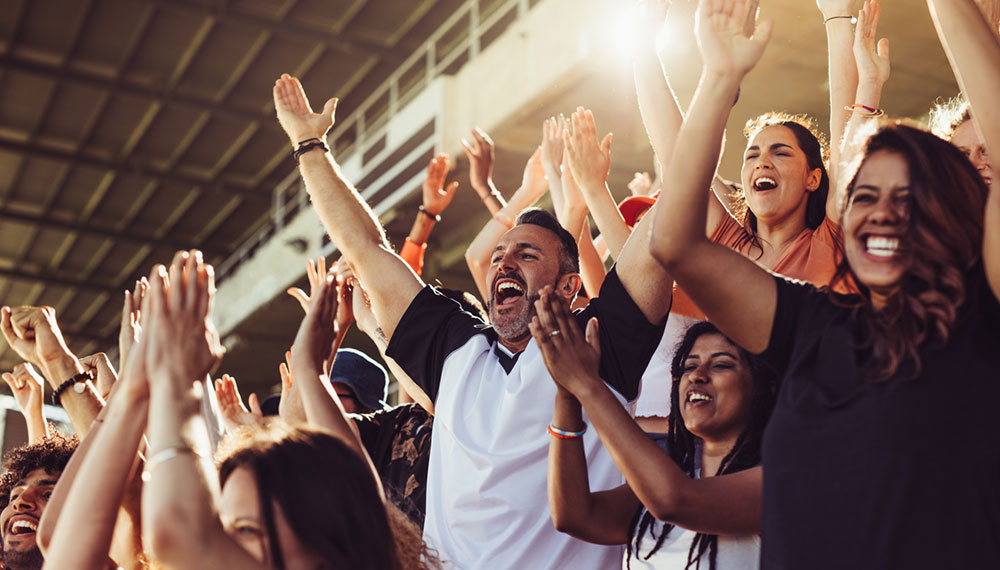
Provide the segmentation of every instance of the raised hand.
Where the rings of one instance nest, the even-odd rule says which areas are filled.
[[[651,194],[650,190],[652,186],[653,181],[648,172],[636,172],[627,186],[633,196],[647,196]]]
[[[285,361],[279,365],[279,373],[282,387],[278,409],[278,415],[287,423],[292,425],[306,422],[300,391],[295,384],[295,379],[291,367],[291,350],[285,352]]]
[[[180,251],[175,255],[168,272],[162,265],[155,266],[149,277],[150,288],[144,301],[146,367],[150,378],[165,378],[185,384],[204,379],[218,364],[225,352],[209,315],[214,293],[214,268],[204,262],[200,251]]]
[[[336,320],[338,305],[338,292],[337,275],[331,272],[326,275],[315,293],[315,299],[299,328],[291,351],[290,368],[297,375],[315,373],[317,376],[324,371],[324,364],[331,355],[331,348],[338,335],[338,328]]]
[[[105,402],[107,401],[111,393],[112,388],[117,381],[118,376],[114,368],[105,353],[101,352],[78,359],[85,370],[89,370],[95,379],[95,388]]]
[[[480,194],[488,194],[493,191],[492,176],[495,157],[495,146],[488,134],[481,129],[477,127],[470,131],[471,142],[463,138],[461,143],[470,163],[470,182],[473,188]]]
[[[235,378],[225,373],[221,378],[215,380],[215,392],[220,411],[227,433],[231,433],[242,426],[258,424],[263,421],[263,415],[257,395],[252,392],[248,398],[249,410],[243,402]]]
[[[312,302],[311,300],[321,280],[326,274],[326,261],[324,257],[319,256],[314,264],[312,259],[307,260],[307,276],[310,286],[310,293],[306,294],[302,289],[295,287],[290,288],[285,291],[298,301],[304,312],[308,312]]]
[[[144,277],[137,281],[132,292],[125,291],[119,335],[119,367],[124,370],[126,358],[135,344],[139,341],[141,334],[141,310],[142,302],[149,285],[147,279]]]
[[[297,146],[299,142],[313,138],[322,139],[333,125],[338,98],[332,98],[327,100],[320,113],[314,113],[300,81],[288,74],[282,74],[280,78],[276,80],[273,90],[274,102],[279,123],[288,136],[293,146]]]
[[[539,292],[539,299],[535,301],[536,315],[528,325],[534,339],[541,351],[546,365],[552,377],[558,385],[574,394],[589,382],[601,382],[597,372],[599,368],[600,358],[600,349],[597,318],[592,318],[588,321],[585,335],[581,330],[564,299],[553,293],[551,286],[546,286]]]
[[[696,18],[696,33],[703,60],[705,71],[713,76],[734,76],[742,78],[758,63],[769,40],[773,29],[773,22],[769,20],[758,22],[752,38],[745,35],[746,21],[751,17],[749,0],[701,0]]]
[[[44,415],[44,387],[45,381],[39,373],[35,371],[30,363],[25,362],[15,366],[12,372],[3,372],[2,377],[9,386],[18,406],[25,418],[29,431],[29,440],[35,441],[44,436],[47,431]]]
[[[531,204],[538,200],[547,191],[548,185],[546,180],[544,167],[542,163],[542,150],[539,146],[526,163],[522,178],[522,184],[519,191],[524,192],[529,199]]]
[[[567,151],[568,164],[574,178],[579,185],[584,188],[592,188],[605,186],[610,169],[610,149],[613,135],[609,133],[598,143],[596,123],[592,112],[579,106],[571,118],[571,130],[565,131],[563,135]]]
[[[543,122],[543,136],[541,146],[542,152],[541,157],[546,173],[559,173],[562,165],[565,146],[563,138],[563,133],[568,127],[568,121],[561,113],[558,118],[551,117]]]
[[[568,212],[576,208],[587,210],[587,205],[584,196],[569,167],[563,170],[560,182],[563,190],[565,203],[565,210]],[[567,155],[566,162],[569,160]],[[568,148],[565,152],[568,154]]]
[[[47,364],[67,356],[73,357],[66,345],[56,320],[55,308],[50,307],[3,307],[0,311],[0,330],[11,347],[24,361],[41,366],[44,370]]]
[[[424,211],[434,216],[439,215],[446,209],[451,202],[458,187],[458,181],[453,181],[445,188],[445,183],[448,171],[448,154],[442,153],[430,160],[425,180],[422,185],[422,195]]]
[[[867,81],[880,87],[889,79],[891,69],[888,38],[883,38],[876,43],[877,29],[880,17],[881,7],[878,0],[871,0],[865,2],[859,13],[858,20],[855,31],[854,53],[857,64],[860,81]]]

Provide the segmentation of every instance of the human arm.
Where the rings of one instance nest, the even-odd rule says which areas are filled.
[[[853,113],[845,109],[858,101],[854,100],[858,85],[858,72],[852,49],[854,38],[854,30],[852,26],[853,6],[856,0],[815,0],[823,18],[827,38],[828,60],[828,78],[830,89],[830,176],[832,181],[837,180],[837,174],[840,169],[840,152],[846,126]],[[826,209],[827,217],[832,220],[839,219],[835,192],[829,192],[827,200]]]
[[[0,312],[0,329],[12,349],[25,361],[37,365],[53,391],[65,381],[85,371],[84,367],[67,347],[56,319],[55,309],[51,307],[4,307]],[[67,413],[75,430],[83,437],[102,408],[102,403],[91,380],[76,384],[83,389],[78,392],[75,385],[63,391],[60,402]]]
[[[448,169],[448,156],[443,153],[431,159],[422,187],[422,205],[415,218],[409,234],[400,252],[400,256],[407,262],[417,275],[421,275],[427,240],[438,219],[451,202],[458,187],[459,182],[455,181],[445,186]]]
[[[408,265],[395,253],[387,242],[377,218],[354,187],[343,176],[339,166],[329,152],[313,149],[299,156],[300,171],[314,206],[331,239],[345,255],[352,259],[365,260],[355,268],[362,278],[373,284],[370,292],[375,309],[388,336],[391,336],[397,322],[423,284]],[[293,144],[297,146],[301,141],[324,138],[332,123],[337,99],[328,100],[321,113],[313,113],[299,80],[285,74],[275,82],[274,99],[279,122]]]
[[[470,164],[470,184],[477,193],[492,216],[507,204],[491,179],[495,157],[495,145],[487,133],[477,127],[470,131],[471,142],[464,138],[460,140]]]
[[[587,217],[589,212],[584,197],[569,168],[563,168],[561,175],[561,186],[564,196],[564,206],[561,212],[557,211],[558,217],[561,224],[570,234],[578,236],[577,240],[580,262],[580,273],[586,291],[589,297],[597,296],[606,274],[606,268],[602,259],[595,247]]]
[[[1000,35],[1000,0],[974,0],[980,9],[991,31]]]
[[[139,560],[142,548],[139,530],[141,516],[139,506],[141,461],[137,453],[146,424],[148,408],[148,384],[145,376],[144,349],[140,341],[122,373],[121,382],[117,383],[104,408],[62,472],[41,520],[38,531],[38,543],[45,556],[46,568],[104,569],[108,567],[109,557],[124,568],[141,568]]]
[[[552,201],[553,208],[558,218],[564,210],[565,201],[562,183],[564,156],[565,149],[562,134],[567,129],[567,120],[561,113],[558,118],[551,117],[543,122],[543,135],[541,147],[541,158]]]
[[[214,289],[212,268],[203,263],[200,255],[188,255],[177,255],[171,266],[169,284],[164,266],[155,266],[149,278],[150,285],[144,304],[145,327],[143,331],[150,400],[147,429],[150,452],[147,465],[148,478],[142,491],[142,525],[145,544],[150,555],[165,569],[205,568],[210,569],[236,568],[259,569],[264,568],[224,532],[215,507],[218,491],[218,480],[209,453],[208,433],[200,409],[201,380],[216,366],[223,352],[209,315]]]
[[[707,206],[703,190],[715,173],[722,135],[734,97],[744,76],[756,65],[770,36],[772,23],[762,21],[752,39],[742,35],[742,12],[745,8],[745,0],[727,0],[721,4],[702,0],[697,17],[697,26],[704,63],[702,78],[680,133],[685,144],[677,147],[663,175],[671,191],[662,193],[655,207],[656,211],[642,220],[654,217],[650,251],[713,322],[734,341],[754,353],[762,352],[767,346],[777,301],[777,290],[771,275],[742,255],[724,246],[712,243],[704,234]]]
[[[338,302],[338,289],[337,276],[331,273],[324,276],[315,295],[315,299],[300,325],[292,349],[291,367],[301,394],[307,423],[312,427],[326,431],[337,437],[364,458],[384,500],[380,478],[362,443],[356,425],[346,418],[343,406],[328,377],[324,374],[323,365],[332,349],[335,354],[338,346],[330,347],[334,339],[340,338],[336,321]]]
[[[8,385],[26,422],[29,443],[39,442],[49,435],[49,429],[44,416],[44,385],[45,381],[34,369],[30,363],[25,362],[15,366],[11,372],[3,372],[2,377]]]
[[[1000,92],[1000,45],[976,6],[973,0],[927,0],[938,33],[959,83],[969,102],[973,120],[983,138],[987,149],[1000,149],[1000,107],[996,103],[996,93]],[[987,277],[994,295],[1000,300],[1000,191],[998,187],[1000,180],[996,166],[1000,161],[993,161],[992,183],[987,200],[984,225],[983,258]]]
[[[465,258],[483,301],[489,298],[488,286],[486,282],[486,276],[496,245],[507,231],[513,227],[516,218],[521,211],[533,205],[544,193],[547,188],[541,157],[541,148],[537,148],[529,159],[524,170],[522,184],[503,208],[496,212],[470,244],[466,251]],[[379,324],[383,324],[381,316],[376,309]],[[359,274],[359,278],[365,283],[364,276]]]
[[[729,475],[691,479],[642,431],[596,372],[600,358],[598,324],[595,319],[588,322],[585,337],[564,303],[546,287],[535,304],[536,315],[529,326],[553,380],[581,403],[604,445],[623,474],[629,487],[654,517],[694,531],[715,534],[737,534],[760,533],[762,471],[757,468]]]
[[[610,169],[610,148],[613,134],[609,133],[598,143],[596,124],[592,112],[581,107],[576,110],[571,117],[570,124],[571,128],[563,133],[567,153],[565,162],[582,192],[589,210],[611,253],[613,259],[617,260],[631,232],[615,203],[607,184],[607,179]]]

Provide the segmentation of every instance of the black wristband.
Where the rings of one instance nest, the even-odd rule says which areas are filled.
[[[58,386],[54,391],[52,397],[53,404],[58,406],[61,405],[61,396],[69,387],[81,382],[92,381],[93,377],[90,371],[84,371],[86,372],[79,373],[73,376]]]
[[[418,208],[419,212],[432,219],[436,222],[440,222],[442,217],[438,214],[433,214],[427,211],[423,205],[420,205]]]
[[[315,148],[322,148],[326,153],[330,150],[327,144],[322,140],[314,138],[315,139],[306,139],[305,141],[301,141],[298,146],[291,154],[298,164],[301,155]]]
[[[832,16],[824,20],[824,24],[828,24],[831,20],[840,19],[848,19],[852,21],[853,24],[855,19],[855,17],[853,16],[847,15],[844,15],[840,16]]]

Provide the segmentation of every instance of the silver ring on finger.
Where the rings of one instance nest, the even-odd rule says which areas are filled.
[[[561,332],[559,329],[551,331],[548,333],[550,337],[554,337],[557,336],[561,334]]]

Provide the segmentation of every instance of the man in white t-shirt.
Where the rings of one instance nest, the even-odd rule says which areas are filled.
[[[387,351],[416,382],[410,389],[434,402],[435,420],[428,477],[424,537],[450,567],[474,569],[609,568],[621,563],[621,548],[587,544],[557,532],[551,524],[546,495],[547,435],[556,389],[528,330],[538,292],[545,285],[572,301],[581,286],[575,240],[548,214],[537,209],[523,214],[499,242],[488,272],[490,327],[424,283],[388,245],[377,220],[355,189],[344,179],[322,140],[332,123],[336,100],[329,100],[320,114],[313,113],[298,80],[285,75],[275,83],[275,103],[279,121],[291,140],[307,190],[331,238],[349,259],[356,260],[355,274],[365,286],[382,329],[390,343]],[[601,328],[601,376],[614,388],[623,405],[636,398],[640,378],[662,334],[663,320],[669,308],[672,281],[648,252],[648,222],[643,222],[623,251],[597,297],[577,317],[583,321],[596,315]],[[585,434],[590,482],[594,490],[621,485],[622,477],[592,431]]]

